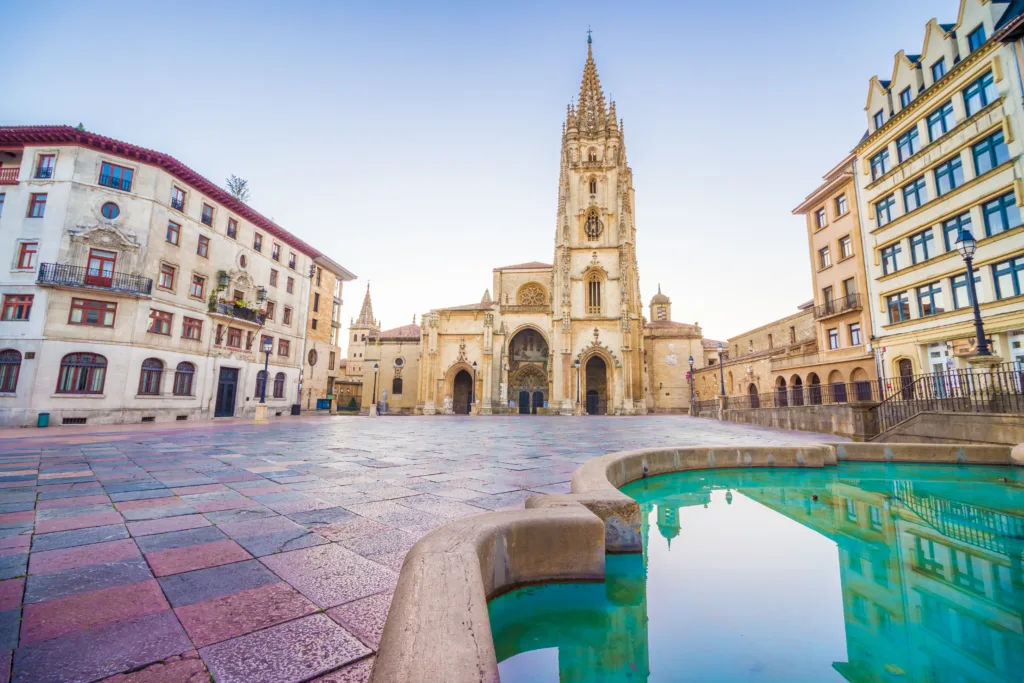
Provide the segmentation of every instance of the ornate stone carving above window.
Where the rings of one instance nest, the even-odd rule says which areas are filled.
[[[528,283],[519,289],[516,302],[520,305],[543,305],[546,301],[545,291],[541,285],[534,283]]]

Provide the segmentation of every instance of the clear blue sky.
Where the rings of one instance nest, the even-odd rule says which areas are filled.
[[[959,0],[781,0],[687,1],[658,3],[466,2],[423,3],[191,2],[48,2],[43,28],[35,4],[3,2],[5,73],[0,119],[4,124],[84,123],[87,129],[172,154],[216,182],[235,172],[251,181],[252,205],[360,276],[345,292],[345,320],[357,314],[366,280],[371,280],[376,314],[387,328],[405,323],[430,308],[475,302],[491,283],[492,267],[553,257],[560,135],[566,104],[579,90],[588,24],[593,28],[595,58],[605,92],[617,101],[635,181],[641,287],[646,305],[660,281],[678,321],[701,323],[707,336],[725,338],[795,311],[795,305],[812,298],[804,221],[790,212],[863,135],[868,78],[877,73],[887,79],[896,51],[919,52],[927,19],[955,22]]]

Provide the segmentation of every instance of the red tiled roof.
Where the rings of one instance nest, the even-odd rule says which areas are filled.
[[[494,306],[494,303],[487,303],[479,302],[481,303],[470,304],[458,306],[448,307],[439,310],[454,311],[462,311],[485,310],[492,310]]]
[[[160,168],[236,213],[273,236],[313,258],[320,257],[322,253],[239,200],[222,188],[176,159],[166,154],[69,126],[49,125],[29,126],[0,126],[0,147],[23,147],[27,145],[77,145],[120,156]]]
[[[647,323],[646,327],[651,328],[688,328],[695,327],[690,324],[672,321],[652,321]]]
[[[505,266],[503,267],[496,268],[493,270],[506,270],[529,269],[548,269],[553,267],[552,263],[534,262],[530,262]]]
[[[379,338],[385,340],[389,340],[420,339],[421,333],[421,329],[419,325],[415,324],[408,324],[406,325],[386,330],[380,333]]]

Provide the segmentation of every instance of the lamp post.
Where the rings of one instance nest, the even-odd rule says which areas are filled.
[[[579,358],[573,361],[573,365],[576,371],[577,379],[577,395],[575,403],[575,415],[582,415],[581,396],[581,381],[580,370],[581,364]]]
[[[955,243],[967,266],[967,277],[969,294],[972,302],[977,343],[977,356],[990,356],[991,354],[983,327],[977,295],[973,267],[973,258],[978,244],[969,229],[960,228]]]
[[[691,354],[688,359],[689,368],[689,372],[688,376],[690,393],[690,400],[691,414],[693,413],[695,406],[694,383],[693,373],[694,371],[694,359]]]
[[[269,380],[269,356],[273,347],[273,340],[268,337],[263,340],[262,349],[265,354],[265,363],[263,371],[263,381],[261,387],[260,400],[256,407],[254,423],[259,424],[267,424],[267,407],[265,399],[266,393],[266,387]]]
[[[723,347],[720,342],[717,347],[718,357],[719,355],[720,379],[720,394],[725,397],[724,374],[724,370],[722,366],[723,362]]]
[[[379,370],[379,364],[375,362],[373,369],[374,377],[370,408],[368,414],[371,418],[377,416],[377,381]]]
[[[475,409],[478,403],[477,386],[477,362],[473,360],[472,367],[473,373],[472,380],[471,405],[470,409],[472,415],[474,407]]]

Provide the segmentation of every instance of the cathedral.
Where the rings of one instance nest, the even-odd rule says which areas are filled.
[[[615,101],[605,101],[588,36],[588,51],[577,102],[568,106],[561,142],[557,219],[552,262],[530,262],[494,268],[492,284],[478,303],[430,310],[415,324],[384,331],[373,318],[368,289],[348,356],[349,373],[357,368],[362,377],[364,407],[386,401],[388,412],[426,414],[494,414],[631,415],[652,412],[680,412],[689,408],[688,356],[703,365],[700,327],[671,321],[671,300],[660,291],[650,302],[650,323],[643,313],[636,253],[633,176],[627,161],[622,121],[617,120]]]

